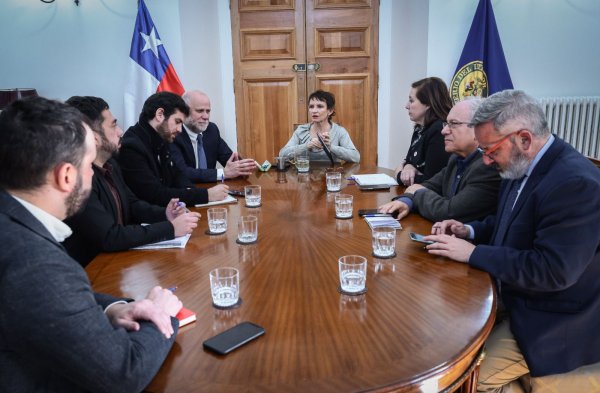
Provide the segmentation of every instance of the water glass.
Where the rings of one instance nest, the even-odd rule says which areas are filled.
[[[353,213],[353,196],[346,194],[336,194],[335,197],[335,207],[336,217],[341,218],[348,218],[352,217]]]
[[[338,261],[339,269],[340,288],[342,292],[350,294],[356,294],[364,292],[366,286],[367,266],[367,261],[365,257],[356,255],[341,256]]]
[[[396,229],[392,227],[384,226],[382,227],[375,227],[372,231],[372,241],[373,255],[377,257],[389,258],[395,254],[395,249]]]
[[[329,170],[326,173],[326,181],[327,191],[330,192],[337,192],[341,190],[341,173],[337,171]]]
[[[238,303],[239,297],[239,272],[237,269],[230,267],[223,267],[221,268],[216,268],[209,273],[212,298],[213,300],[213,304],[219,307],[229,307]]]
[[[261,205],[261,186],[257,185],[250,185],[244,187],[245,195],[245,205],[248,207],[257,207]]]
[[[256,216],[241,216],[238,221],[238,241],[241,243],[252,243],[257,240],[258,230],[258,220]]]
[[[309,155],[307,151],[303,151],[305,152],[300,152],[296,154],[296,158],[295,160],[298,173],[304,173],[309,172]]]
[[[210,232],[215,234],[222,233],[226,232],[227,228],[227,208],[209,208],[207,211],[208,223],[208,227]]]

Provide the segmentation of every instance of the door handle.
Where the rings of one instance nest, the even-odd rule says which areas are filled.
[[[302,63],[297,63],[293,65],[292,68],[294,72],[306,72],[306,64]]]
[[[301,63],[297,63],[292,66],[293,72],[297,72],[318,71],[321,67],[319,63],[307,63],[309,64]]]

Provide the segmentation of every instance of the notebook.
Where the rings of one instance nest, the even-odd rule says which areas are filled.
[[[387,226],[392,227],[398,229],[403,229],[400,223],[390,215],[384,214],[372,216],[364,216],[365,220],[371,229],[378,227]]]
[[[225,199],[219,201],[209,202],[205,204],[198,204],[194,206],[196,207],[207,207],[216,205],[233,203],[237,203],[238,200],[230,195],[227,195]]]
[[[171,248],[185,248],[186,245],[191,235],[192,234],[186,234],[186,235],[169,240],[153,243],[148,244],[132,248],[132,249],[141,250],[166,249]]]
[[[398,184],[396,180],[390,176],[386,174],[361,174],[352,176],[354,180],[358,185],[363,186],[371,186],[380,185],[393,186],[397,186]]]

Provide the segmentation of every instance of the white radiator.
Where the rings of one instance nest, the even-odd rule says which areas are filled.
[[[542,98],[539,100],[544,110],[550,131],[566,141],[583,154],[590,157],[600,158],[600,96],[591,96],[589,97],[556,97]]]

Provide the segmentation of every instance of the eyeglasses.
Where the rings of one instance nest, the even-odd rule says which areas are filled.
[[[451,129],[453,129],[461,125],[469,125],[469,122],[461,122],[455,121],[452,121],[448,122],[443,122],[442,124],[444,128],[447,127]]]
[[[492,155],[495,151],[499,149],[502,144],[512,135],[520,133],[524,129],[520,129],[520,130],[515,131],[508,134],[503,137],[497,142],[489,148],[486,149],[479,147],[476,149],[484,155],[491,159],[493,159]]]

